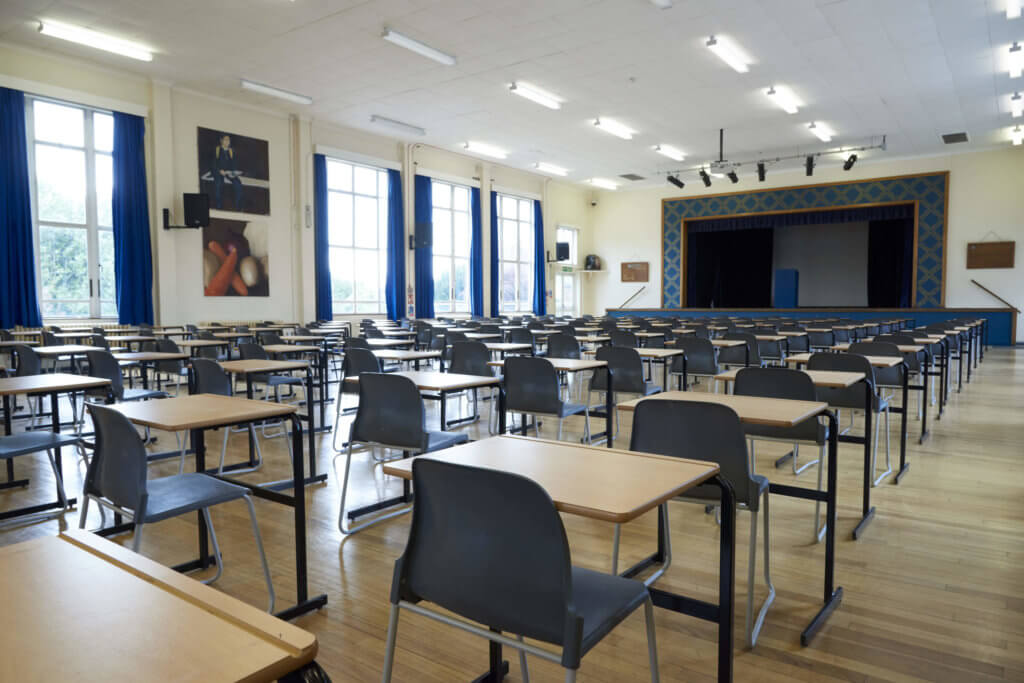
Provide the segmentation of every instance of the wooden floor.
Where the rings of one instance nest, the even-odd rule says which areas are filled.
[[[836,581],[845,589],[844,602],[809,648],[799,646],[799,633],[821,605],[823,546],[812,542],[812,503],[775,497],[772,503],[772,574],[778,594],[755,651],[742,649],[749,516],[739,512],[737,566],[736,681],[1024,681],[1024,352],[992,348],[972,382],[956,395],[923,447],[910,440],[911,471],[898,487],[887,482],[874,491],[877,516],[860,542],[849,535],[859,516],[862,452],[859,446],[841,444]],[[310,592],[329,594],[328,608],[295,621],[320,637],[319,661],[336,682],[379,681],[393,562],[403,549],[409,521],[405,516],[344,540],[337,528],[339,487],[334,476],[326,485],[309,488]],[[395,680],[413,682],[469,681],[485,669],[488,649],[482,640],[405,613],[399,627]],[[671,503],[674,565],[662,582],[673,589],[707,599],[715,599],[718,528],[695,504]],[[710,623],[658,610],[657,625],[662,681],[715,681],[715,629]],[[242,502],[216,508],[213,516],[226,561],[219,589],[262,608],[267,596]],[[642,615],[637,612],[584,658],[579,681],[618,683],[649,680]],[[281,608],[295,597],[291,511],[264,501],[256,503]],[[195,519],[191,516],[148,527],[141,552],[168,565],[191,558],[195,550]],[[608,570],[612,525],[564,516],[576,565]],[[35,480],[28,491],[0,491],[0,506],[6,508],[51,496],[51,477],[42,457],[19,459],[16,471]],[[357,455],[351,504],[365,503],[400,489],[363,455]],[[651,552],[656,521],[651,513],[623,530],[623,563]],[[0,528],[0,544],[58,532],[59,524],[78,525],[75,510],[63,519]],[[263,446],[268,465],[246,478],[256,481],[284,478],[289,472],[284,445],[279,438]],[[772,463],[786,448],[759,445],[756,469],[778,482],[793,482],[791,470],[774,470]],[[532,681],[561,681],[558,668],[531,658]],[[66,461],[68,492],[79,491],[81,470]],[[331,468],[330,435],[323,435],[319,466]],[[242,459],[244,435],[233,435],[229,459]],[[176,473],[177,463],[164,463],[152,469],[152,476]],[[158,449],[174,448],[174,435],[159,434]],[[817,473],[812,467],[797,478],[812,487]],[[474,438],[486,436],[486,425],[468,428]],[[621,445],[628,444],[628,419],[623,418]],[[522,680],[513,656],[510,681]],[[428,421],[436,426],[436,404],[430,403]],[[893,446],[897,456],[898,419],[893,421]],[[220,434],[208,436],[211,449],[220,447]],[[566,434],[581,431],[582,422],[570,422]],[[554,437],[554,422],[544,425],[543,435]],[[765,595],[759,569],[756,598]],[[98,515],[92,512],[87,526],[98,526]],[[530,548],[508,548],[508,553],[530,552]],[[913,419],[909,430],[916,435],[920,425]]]

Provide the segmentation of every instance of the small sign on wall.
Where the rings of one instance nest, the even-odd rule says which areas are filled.
[[[649,281],[649,262],[623,262],[621,265],[621,282],[643,282],[645,283]]]
[[[982,242],[967,243],[967,260],[966,265],[967,269],[978,269],[1013,268],[1015,260],[1015,241],[1003,241]]]

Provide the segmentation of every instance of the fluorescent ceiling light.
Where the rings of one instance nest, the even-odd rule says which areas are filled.
[[[491,145],[485,143],[473,141],[467,141],[463,146],[469,152],[500,159],[504,159],[508,156],[506,151]]]
[[[788,114],[796,114],[800,103],[790,89],[784,86],[772,86],[765,92],[770,100]]]
[[[1013,19],[1021,17],[1022,9],[1022,4],[1021,0],[1007,0],[1006,5],[1006,13],[1007,19]]]
[[[650,0],[651,4],[660,9],[670,9],[673,5],[673,0]],[[1014,0],[1010,0],[1011,2]]]
[[[375,123],[379,125],[393,129],[400,132],[404,132],[422,136],[424,136],[426,132],[424,128],[385,117],[373,114],[370,118],[371,123]]]
[[[1024,132],[1018,124],[1011,132],[1011,136],[1012,144],[1016,146],[1021,145],[1024,140]]]
[[[1011,98],[1010,105],[1011,103],[1011,111],[1012,117],[1020,117],[1024,112],[1024,99],[1018,91]]]
[[[452,66],[456,64],[456,57],[443,52],[389,28],[385,28],[382,34],[382,38],[394,44],[417,53],[423,56],[448,66]]]
[[[554,95],[544,90],[523,82],[515,82],[509,85],[510,92],[525,98],[548,108],[556,110],[561,108],[561,99]]]
[[[559,166],[545,162],[537,162],[534,167],[543,173],[546,173],[559,176],[565,176],[568,174],[568,170]]]
[[[670,145],[662,144],[654,146],[653,150],[677,162],[685,160],[685,154],[680,150]]]
[[[619,185],[615,182],[611,180],[603,178],[591,178],[588,182],[594,186],[604,189],[611,190],[616,190]]]
[[[822,141],[825,142],[831,142],[834,132],[820,122],[811,122],[808,126],[808,130]]]
[[[313,104],[313,99],[307,96],[280,89],[266,85],[244,79],[241,79],[241,89],[247,90],[293,102],[306,105]]]
[[[45,35],[61,39],[135,59],[148,62],[152,61],[153,57],[151,49],[140,44],[81,27],[46,20],[39,23],[39,32]]]
[[[1024,66],[1024,53],[1019,43],[1015,41],[1009,49],[1009,62],[1008,67],[1010,78],[1017,78],[1021,77]]]
[[[717,56],[736,71],[742,73],[746,73],[749,69],[747,62],[731,44],[723,43],[721,38],[716,38],[713,34],[706,43],[706,46]]]
[[[633,131],[621,123],[613,119],[603,118],[598,118],[593,122],[596,127],[606,132],[626,140],[631,140],[634,134]]]

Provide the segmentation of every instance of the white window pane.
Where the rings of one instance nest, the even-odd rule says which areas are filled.
[[[532,222],[533,216],[533,201],[524,199],[519,201],[519,220],[524,221],[528,220]]]
[[[331,247],[329,256],[331,273],[332,297],[333,302],[351,301],[354,294],[354,289],[352,277],[352,271],[353,253],[351,249]]]
[[[41,221],[50,221],[85,224],[86,220],[86,182],[85,153],[81,151],[65,149],[44,145],[35,145],[36,178],[38,198],[38,216]]]
[[[456,259],[454,263],[454,300],[465,303],[469,301],[469,265],[467,260],[461,259]]]
[[[352,195],[338,192],[328,192],[328,243],[333,246],[352,246],[353,238],[353,212]]]
[[[335,161],[327,160],[327,184],[329,189],[348,191],[352,191],[352,166],[348,164]]]
[[[377,185],[377,170],[359,166],[354,166],[354,189],[356,193],[372,195],[376,195],[378,190]]]
[[[534,261],[534,248],[533,243],[534,241],[533,226],[525,223],[519,223],[519,239],[520,253],[519,260],[524,261]]]
[[[532,267],[528,264],[519,264],[519,277],[517,297],[521,310],[530,310],[532,307]]]
[[[355,295],[357,301],[369,301],[373,302],[377,300],[378,284],[378,268],[376,259],[366,257],[366,253],[357,253],[353,269],[355,282]]]
[[[382,170],[378,172],[378,197],[387,200],[389,189],[389,179],[387,171]]]
[[[95,112],[93,115],[94,135],[94,146],[97,151],[106,152],[113,152],[113,125],[114,123],[112,115]]]
[[[104,154],[97,154],[95,158],[97,217],[97,224],[102,227],[112,227],[112,157]]]
[[[116,298],[114,260],[114,248],[112,231],[106,230],[98,230],[99,271],[99,283],[100,289],[98,293],[100,300],[104,302],[113,302]],[[115,316],[117,311],[115,305],[114,310]]]
[[[388,220],[389,210],[387,201],[386,198],[378,198],[377,202],[378,212],[378,246],[383,249],[386,248],[387,242]]]
[[[500,217],[514,219],[517,217],[517,201],[515,198],[504,196],[500,196]]]
[[[41,312],[44,317],[74,317],[87,318],[90,314],[90,306],[89,301],[48,301],[44,300],[41,305]]]
[[[76,146],[84,146],[84,112],[81,108],[60,105],[53,103],[41,101],[35,101],[33,105],[34,115],[34,135],[35,139]]]
[[[355,200],[355,215],[354,222],[355,243],[356,247],[377,248],[378,227],[377,202],[376,198],[365,197],[356,195]],[[359,169],[357,167],[357,178]]]
[[[451,186],[446,183],[432,182],[431,183],[431,191],[432,197],[431,202],[433,207],[444,208],[451,208]]]
[[[432,215],[433,225],[433,254],[450,255],[452,252],[451,231],[452,211],[445,209],[441,209],[435,208]]]
[[[454,252],[456,256],[468,257],[470,255],[471,241],[469,213],[455,212],[453,215]]]
[[[501,282],[501,302],[510,304],[513,309],[514,307],[516,288],[516,264],[512,263],[502,263]]]
[[[469,211],[469,191],[467,188],[455,185],[453,193],[453,208],[460,211]]]
[[[355,313],[380,313],[379,303],[358,303],[355,307]]]
[[[451,270],[452,264],[451,259],[435,256],[434,259],[434,301],[451,301],[452,279]]]
[[[517,260],[519,256],[517,245],[517,222],[508,220],[501,220],[501,249],[500,256],[502,260]]]
[[[354,303],[348,302],[338,303],[336,300],[333,304],[333,314],[349,314],[354,312]]]
[[[39,256],[42,296],[43,300],[89,300],[87,230],[80,228],[66,228],[47,226],[39,226]],[[87,308],[84,314],[89,314]]]

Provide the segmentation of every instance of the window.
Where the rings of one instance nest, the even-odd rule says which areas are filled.
[[[369,313],[378,314],[385,312],[385,284],[387,267],[388,175],[386,170],[327,158],[328,218],[328,238],[333,310],[335,314]]]
[[[532,311],[534,255],[533,201],[502,194],[498,194],[499,229],[499,266],[501,277],[501,286],[500,308],[502,312],[526,313]]]
[[[578,229],[565,226],[558,226],[556,233],[556,242],[560,243],[564,242],[569,244],[569,259],[566,263],[574,266],[579,264],[578,257]]]
[[[555,277],[555,301],[556,315],[569,315],[576,316],[579,305],[579,277],[574,271],[574,266],[578,265],[578,229],[566,226],[558,226],[556,233],[556,242],[569,244],[569,259],[556,266],[559,270]]]
[[[470,287],[469,278],[471,238],[470,188],[439,181],[431,180],[433,234],[432,239],[434,290],[434,305],[436,313],[470,313]]]
[[[34,187],[34,211],[39,295],[42,316],[49,318],[116,317],[114,255],[112,231],[113,143],[113,117],[110,113],[41,99],[26,98],[26,112],[30,162]]]

